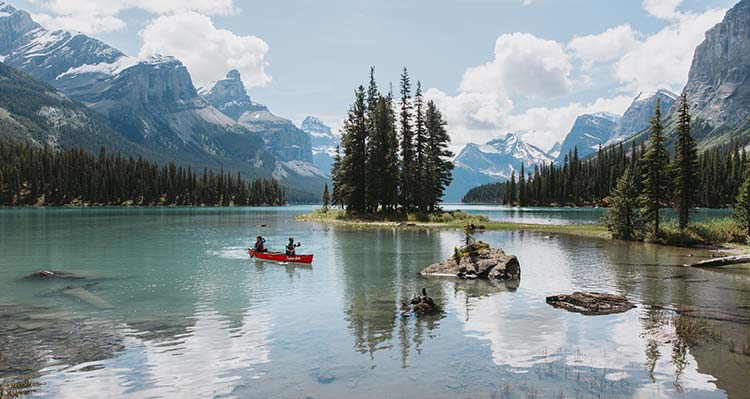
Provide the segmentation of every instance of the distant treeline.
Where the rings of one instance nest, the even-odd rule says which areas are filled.
[[[581,160],[575,150],[566,155],[563,164],[542,164],[527,172],[521,165],[519,176],[513,174],[508,182],[489,184],[476,187],[467,192],[461,201],[467,203],[497,203],[524,206],[602,206],[618,179],[627,168],[632,168],[636,176],[640,176],[642,155],[645,151],[645,143],[639,146],[635,145],[626,150],[622,144],[600,149],[596,156]],[[699,157],[697,193],[696,201],[698,206],[715,208],[730,207],[734,204],[747,166],[747,154],[739,144],[734,143],[705,151]]]
[[[245,206],[282,205],[287,203],[284,189],[273,179],[245,180],[238,174],[229,174],[222,170],[217,173],[205,168],[200,176],[195,170],[170,163],[161,166],[141,158],[125,157],[119,154],[108,154],[103,148],[97,156],[80,149],[60,150],[0,139],[0,206],[48,205],[52,206],[74,204],[87,205],[119,205],[162,206],[166,205],[189,206]]]

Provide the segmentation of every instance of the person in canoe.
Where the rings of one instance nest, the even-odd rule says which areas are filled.
[[[254,246],[254,250],[257,252],[267,252],[269,251],[265,248],[265,244],[266,240],[261,236],[257,236],[256,242],[255,242]]]
[[[290,237],[288,245],[286,247],[286,256],[295,256],[296,254],[296,248],[300,246],[301,244],[300,242],[296,243],[294,242],[294,238]]]

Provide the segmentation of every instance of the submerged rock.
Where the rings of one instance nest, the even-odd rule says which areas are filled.
[[[454,256],[440,263],[433,264],[422,270],[421,275],[426,276],[443,276],[456,277],[464,279],[514,280],[519,280],[521,272],[520,265],[516,256],[506,254],[503,250],[495,248],[490,248],[487,244],[479,243],[480,245],[474,246],[468,252],[464,249],[458,250]]]
[[[417,315],[428,314],[441,311],[437,305],[432,298],[427,295],[426,288],[422,288],[421,296],[417,296],[412,299],[409,304],[403,303],[402,304],[405,309],[402,311],[402,315],[406,315],[410,313],[417,314]]]
[[[602,315],[626,312],[636,306],[626,299],[626,297],[620,295],[592,292],[573,292],[575,293],[550,296],[546,298],[546,302],[555,307],[587,315]]]
[[[25,278],[33,279],[38,278],[49,279],[53,278],[58,279],[84,279],[88,277],[80,275],[75,273],[63,271],[51,270],[41,270],[30,275]]]

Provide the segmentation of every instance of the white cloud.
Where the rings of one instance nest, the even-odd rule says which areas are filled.
[[[639,44],[638,37],[641,34],[636,31],[628,24],[624,24],[607,30],[601,34],[574,37],[568,44],[568,48],[575,56],[584,62],[584,68],[588,68],[593,63],[611,62],[620,58]]]
[[[627,95],[610,98],[601,98],[589,103],[583,104],[575,102],[561,107],[553,108],[541,107],[529,109],[519,115],[511,115],[506,119],[507,131],[523,131],[522,137],[525,141],[545,149],[549,148],[556,141],[562,142],[579,115],[600,112],[608,112],[618,115],[622,115],[631,103],[634,97]]]
[[[190,72],[196,86],[201,86],[223,77],[229,69],[239,69],[247,88],[266,85],[272,80],[265,70],[267,63],[265,58],[269,48],[268,44],[256,36],[239,36],[227,30],[216,28],[209,17],[193,12],[184,12],[179,14],[157,17],[141,33],[143,44],[139,54],[141,58],[156,54],[161,54],[175,56],[183,62]]]
[[[511,102],[488,95],[462,92],[453,97],[437,89],[430,89],[425,94],[426,98],[436,102],[446,118],[450,128],[453,151],[457,152],[468,143],[483,143],[508,132],[517,132],[527,141],[544,149],[548,148],[556,141],[563,141],[578,116],[586,113],[607,112],[622,115],[632,101],[633,96],[627,95],[600,99],[584,104],[575,102],[564,106],[552,108],[546,107],[534,107],[518,113]]]
[[[496,41],[494,51],[494,59],[490,62],[474,67],[468,68],[464,74],[460,86],[462,92],[497,94],[497,97],[506,97],[519,94],[528,97],[558,96],[567,92],[571,86],[570,76],[571,68],[570,58],[563,48],[558,42],[538,38],[530,34],[522,33],[515,33],[501,35]]]
[[[141,10],[158,15],[163,15],[193,11],[208,15],[230,15],[239,11],[232,0],[97,0],[32,0],[31,2],[39,5],[45,12],[36,15],[41,24],[53,29],[62,29],[82,32],[88,34],[118,31],[127,25],[119,16],[123,11],[134,9]]]
[[[643,0],[642,7],[650,14],[655,17],[668,20],[672,20],[679,14],[676,9],[684,0]]]
[[[667,27],[648,37],[624,55],[614,66],[616,78],[630,91],[647,90],[666,88],[679,92],[687,81],[689,71],[695,49],[704,39],[706,31],[722,20],[726,10],[708,10],[699,14],[684,14],[678,13],[670,14],[663,10],[650,10],[665,16],[670,15],[673,19]]]

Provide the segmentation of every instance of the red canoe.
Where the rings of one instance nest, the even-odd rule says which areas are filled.
[[[256,252],[253,248],[248,248],[248,252],[250,256],[265,260],[281,262],[289,262],[296,263],[311,264],[313,260],[313,255],[300,255],[288,256],[284,253],[278,252]]]

